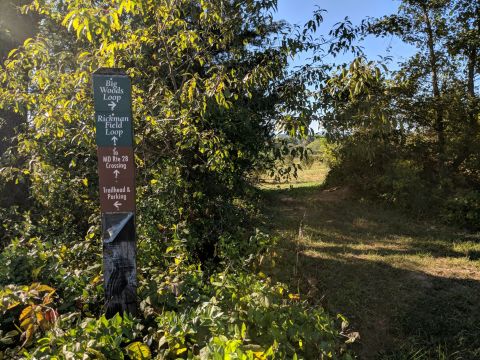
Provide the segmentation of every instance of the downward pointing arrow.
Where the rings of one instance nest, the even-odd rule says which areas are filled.
[[[116,136],[114,136],[110,139],[113,141],[114,145],[115,147],[116,145],[116,143],[118,139]]]
[[[108,105],[109,106],[111,111],[113,111],[117,104],[115,102],[111,101]]]
[[[117,201],[113,204],[114,208],[115,206],[118,212],[119,209],[122,204],[123,203],[121,203]]]
[[[115,179],[117,179],[119,174],[120,174],[120,171],[118,170],[114,170],[113,173],[115,175]]]

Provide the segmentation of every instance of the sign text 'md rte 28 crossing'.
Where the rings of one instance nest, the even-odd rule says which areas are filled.
[[[106,71],[106,73],[98,72],[94,74],[93,78],[96,130],[96,140],[97,146],[100,199],[101,211],[105,213],[128,212],[135,212],[135,192],[133,140],[131,100],[131,83],[129,77],[122,72]]]

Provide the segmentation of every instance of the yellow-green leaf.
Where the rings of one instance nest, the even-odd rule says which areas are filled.
[[[36,289],[37,291],[42,292],[54,292],[55,290],[55,289],[47,285],[39,285]]]
[[[21,302],[16,301],[12,302],[12,303],[8,305],[7,310],[9,310],[21,304],[19,303]]]
[[[145,344],[141,342],[133,342],[126,347],[127,352],[129,356],[132,360],[146,360],[151,359],[151,353],[149,347]]]
[[[31,338],[33,335],[35,329],[34,328],[33,324],[30,324],[26,330],[25,333],[25,342],[28,342]]]
[[[104,354],[97,350],[92,348],[88,348],[87,351],[88,354],[95,356],[96,359],[104,360],[108,360],[107,359]]]
[[[84,59],[83,58],[90,55],[90,52],[86,51],[83,52],[78,55],[79,60],[80,59]]]
[[[288,297],[292,300],[300,300],[300,295],[298,294],[288,294]]]
[[[177,350],[176,354],[178,355],[183,353],[187,351],[187,348],[185,347],[183,348],[181,348]]]
[[[32,318],[30,317],[28,317],[22,321],[20,325],[20,326],[22,329],[26,329],[32,325]]]
[[[37,279],[41,271],[45,266],[46,265],[43,265],[39,267],[32,270],[32,277],[35,279]]]
[[[17,52],[19,50],[16,48],[12,50],[11,50],[8,55],[8,59],[9,58]]]

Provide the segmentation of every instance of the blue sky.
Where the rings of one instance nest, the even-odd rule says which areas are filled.
[[[313,12],[317,7],[327,10],[320,32],[326,35],[335,23],[341,21],[348,16],[354,25],[360,23],[365,17],[379,17],[397,12],[400,1],[396,0],[278,0],[278,11],[275,15],[275,19],[283,19],[293,24],[303,24],[310,19]],[[414,49],[396,37],[376,38],[372,36],[368,38],[361,44],[364,48],[365,53],[369,59],[373,60],[378,59],[378,55],[385,56],[391,56],[393,61],[389,68],[395,68],[394,64],[407,58],[414,54]],[[303,58],[297,58],[293,64],[300,64],[304,61]]]

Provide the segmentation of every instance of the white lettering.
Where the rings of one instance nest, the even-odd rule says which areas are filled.
[[[117,130],[105,129],[105,134],[108,136],[116,136],[121,137],[122,133],[123,135],[123,130]]]
[[[127,164],[123,163],[116,164],[108,163],[104,166],[108,169],[121,169],[126,170]]]

